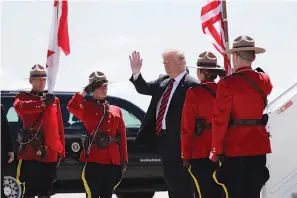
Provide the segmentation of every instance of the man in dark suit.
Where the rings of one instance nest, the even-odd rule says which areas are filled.
[[[188,74],[186,70],[186,63],[184,55],[180,50],[170,50],[163,53],[163,62],[167,75],[160,75],[158,79],[147,83],[143,78],[140,72],[142,65],[142,61],[139,52],[133,52],[129,58],[133,75],[130,80],[134,85],[138,93],[151,96],[152,98],[147,112],[136,138],[136,143],[144,145],[156,146],[162,159],[163,165],[164,176],[168,186],[170,198],[193,198],[193,193],[192,186],[189,174],[183,164],[181,157],[181,141],[180,126],[181,118],[186,92],[189,88],[198,84],[199,82]]]
[[[4,171],[8,164],[9,163],[11,163],[14,159],[14,154],[13,150],[12,139],[9,122],[8,121],[4,111],[3,105],[1,103],[1,197],[5,197],[3,189],[3,175]]]

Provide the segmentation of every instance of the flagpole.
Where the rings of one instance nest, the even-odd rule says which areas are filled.
[[[228,27],[227,12],[226,0],[222,0],[222,6],[223,10],[222,12],[223,18],[224,32],[224,36],[226,48],[227,51],[229,48],[229,40]],[[229,58],[229,55],[228,56]]]
[[[226,1],[228,0],[222,0],[222,7],[223,23],[224,34],[225,46],[226,50],[230,49],[229,44],[229,40],[228,25],[227,8],[227,3]],[[227,56],[230,62],[231,59],[230,54],[227,54]],[[231,65],[230,64],[231,68],[232,69],[233,69]],[[233,71],[232,72],[233,74]]]

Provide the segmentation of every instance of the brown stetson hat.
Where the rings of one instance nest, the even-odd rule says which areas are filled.
[[[255,47],[255,43],[254,39],[248,36],[244,35],[237,37],[233,42],[233,48],[231,49],[226,50],[222,53],[226,54],[230,54],[234,52],[243,51],[254,51],[256,55],[257,54],[260,54],[265,52],[267,50],[263,49],[265,48]]]
[[[28,79],[46,79],[47,77],[46,71],[44,67],[39,64],[35,64],[31,69],[30,71],[30,75],[29,78],[25,78]]]
[[[217,71],[219,76],[225,76],[226,72],[225,72],[224,68],[218,65],[217,64],[217,59],[215,55],[212,52],[206,51],[199,55],[198,60],[196,65],[198,66],[194,67],[191,68],[194,68],[208,70],[213,70]]]
[[[95,81],[102,82],[104,84],[108,84],[110,83],[107,79],[104,73],[103,73],[99,71],[94,71],[96,72],[92,72],[89,76],[89,84],[90,84]]]

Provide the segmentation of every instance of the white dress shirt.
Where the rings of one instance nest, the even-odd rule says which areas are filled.
[[[172,97],[177,87],[181,80],[187,72],[185,71],[183,72],[173,79],[175,80],[173,84],[172,90],[170,94],[166,108],[162,122],[162,129],[165,130],[166,128],[166,117],[169,105]],[[157,104],[156,117],[157,120],[157,117],[160,107],[163,96],[162,96]],[[135,73],[137,74],[133,74],[133,78],[135,81],[138,77],[140,73]],[[166,89],[164,92],[164,93],[166,92],[167,88]]]

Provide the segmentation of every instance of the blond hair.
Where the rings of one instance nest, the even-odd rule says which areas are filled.
[[[180,59],[184,59],[185,57],[184,52],[178,49],[169,49],[165,50],[162,54],[162,57],[166,57],[165,56],[174,54]]]

